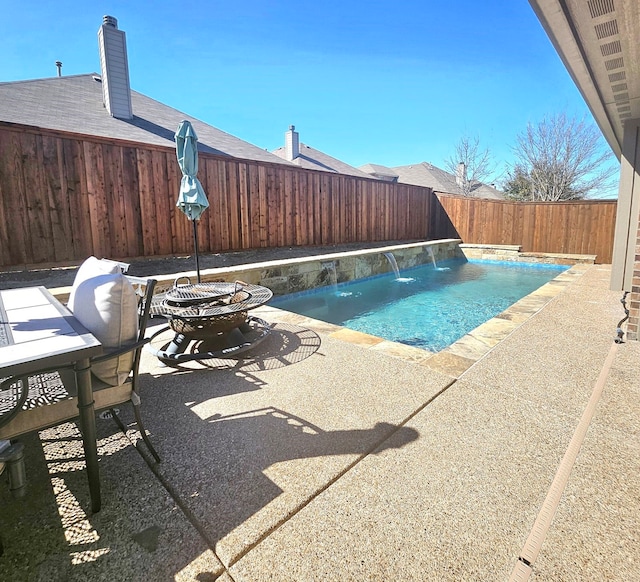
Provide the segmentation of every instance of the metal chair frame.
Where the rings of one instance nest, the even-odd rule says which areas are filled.
[[[73,420],[79,416],[77,397],[73,396],[75,392],[75,376],[72,367],[58,367],[54,369],[44,369],[23,377],[6,378],[0,384],[0,394],[14,392],[16,405],[13,410],[0,417],[0,439],[12,439],[24,434],[51,427]],[[119,386],[111,386],[101,382],[94,377],[92,382],[96,411],[108,409],[123,432],[124,428],[113,407],[130,401],[133,405],[134,416],[142,438],[156,462],[160,462],[160,458],[149,438],[144,427],[140,412],[141,400],[138,391],[139,366],[142,348],[151,340],[145,337],[156,280],[127,277],[137,290],[139,296],[138,315],[139,332],[136,340],[91,360],[92,365],[130,352],[134,353],[132,368],[127,380]],[[45,374],[59,372],[60,381],[71,396],[55,402],[42,405],[33,401],[37,395],[29,394],[29,378],[38,378]]]

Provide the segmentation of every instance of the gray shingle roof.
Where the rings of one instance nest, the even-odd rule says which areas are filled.
[[[185,119],[191,121],[198,135],[200,151],[247,159],[284,164],[289,163],[262,149],[135,91],[131,95],[134,118],[130,120],[123,120],[111,117],[103,105],[102,87],[99,74],[56,77],[25,81],[0,83],[0,121],[64,131],[166,146],[175,147],[174,135],[180,121]]]
[[[472,196],[479,198],[491,199],[500,200],[504,200],[505,196],[503,192],[490,185],[485,184],[481,184],[472,190]]]
[[[394,170],[388,167],[382,165],[369,163],[357,168],[364,172],[373,176],[377,176],[389,178],[397,178],[399,177],[398,173]]]
[[[436,191],[446,193],[462,195],[464,194],[463,190],[457,183],[454,175],[427,162],[421,162],[421,163],[404,166],[393,167],[393,170],[399,175],[398,182],[429,187]],[[472,189],[471,195],[475,197],[494,199],[504,199],[504,195],[498,190],[486,184],[479,184]]]
[[[301,143],[299,148],[300,154],[292,163],[304,168],[348,175],[364,178],[374,179],[374,177],[362,171],[305,144]],[[273,151],[273,154],[282,158],[286,159],[285,147],[281,147]]]
[[[435,166],[426,162],[404,166],[393,167],[399,176],[398,181],[404,183],[430,187],[437,191],[446,192],[454,194],[462,194],[462,191],[456,182],[455,176]]]

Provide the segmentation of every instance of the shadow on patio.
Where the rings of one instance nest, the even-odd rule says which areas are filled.
[[[12,580],[215,580],[253,582],[263,580],[508,580],[586,405],[610,347],[620,315],[619,297],[607,290],[608,268],[594,265],[457,379],[414,362],[281,322],[272,337],[239,361],[214,361],[175,368],[162,367],[149,353],[144,355],[141,380],[144,418],[163,462],[150,469],[131,442],[137,435],[133,428],[125,438],[110,420],[99,421],[103,510],[87,517],[88,497],[77,429],[72,425],[25,439],[30,493],[24,501],[12,502],[5,487],[0,487],[5,554],[1,559],[2,575]],[[640,467],[636,434],[640,389],[637,371],[639,343],[620,344],[609,378],[535,569],[536,579],[634,579],[640,575],[637,562],[640,507],[634,487]],[[132,413],[124,407],[120,418],[132,427]]]

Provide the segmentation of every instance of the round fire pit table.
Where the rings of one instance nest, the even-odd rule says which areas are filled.
[[[154,296],[150,309],[151,317],[159,316],[167,318],[168,326],[162,328],[152,335],[151,340],[170,328],[175,334],[171,341],[160,349],[154,348],[151,344],[147,344],[148,349],[162,361],[167,364],[206,359],[231,357],[250,349],[260,343],[271,331],[271,325],[259,318],[248,315],[249,311],[268,302],[273,293],[266,287],[241,283],[219,282],[188,284],[179,284],[177,279],[173,289]]]

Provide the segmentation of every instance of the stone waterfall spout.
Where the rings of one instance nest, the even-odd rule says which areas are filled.
[[[385,252],[384,255],[387,259],[392,267],[395,277],[395,281],[400,282],[406,283],[407,282],[411,282],[415,280],[414,278],[405,277],[401,277],[395,256],[392,252]]]
[[[430,256],[435,270],[440,271],[447,271],[451,269],[448,267],[438,267],[432,247],[427,247],[427,251]]]

